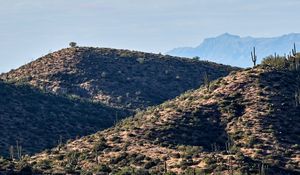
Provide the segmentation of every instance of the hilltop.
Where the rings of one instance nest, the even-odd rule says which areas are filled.
[[[294,71],[274,69],[268,66],[259,66],[253,69],[232,72],[229,76],[211,82],[209,86],[203,86],[199,89],[187,92],[182,95],[155,107],[150,108],[122,121],[112,128],[81,138],[57,148],[43,152],[32,157],[23,159],[23,165],[30,165],[36,172],[53,173],[94,173],[105,174],[109,172],[116,174],[146,174],[150,173],[155,174],[169,173],[170,174],[191,173],[250,174],[299,174],[300,170],[300,116],[299,100],[295,100],[295,93],[299,88],[299,82]]]
[[[185,91],[196,88],[203,83],[203,75],[208,74],[211,80],[226,75],[232,70],[237,70],[231,67],[209,62],[205,62],[167,56],[124,50],[97,48],[76,47],[64,49],[47,55],[8,73],[0,75],[0,115],[1,120],[0,131],[3,135],[0,139],[0,155],[8,156],[10,146],[16,146],[17,142],[22,146],[23,154],[32,154],[57,145],[59,140],[64,143],[69,139],[74,139],[78,136],[88,135],[113,126],[117,121],[134,114],[137,110],[161,103],[176,96]]]
[[[78,47],[59,50],[59,51],[49,54],[19,68],[4,74],[0,75],[0,79],[11,82],[22,82],[56,94],[74,96],[100,102],[109,106],[114,107],[131,110],[144,109],[149,106],[157,105],[169,99],[171,99],[188,90],[198,88],[203,82],[203,76],[206,72],[212,80],[227,75],[230,71],[238,69],[232,67],[205,61],[190,60],[190,59],[134,51],[103,48]]]
[[[263,57],[264,58],[275,53],[282,55],[288,55],[291,50],[294,43],[300,48],[300,33],[293,33],[280,36],[276,37],[241,37],[237,35],[233,35],[228,33],[226,33],[216,37],[208,38],[204,40],[201,44],[195,47],[182,47],[171,50],[167,54],[178,56],[191,57],[198,56],[203,59],[207,59],[208,60],[225,64],[229,64],[242,67],[247,67],[251,66],[251,61],[250,53],[253,47],[256,47],[259,63]]]

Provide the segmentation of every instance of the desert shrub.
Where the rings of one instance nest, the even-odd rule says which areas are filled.
[[[201,146],[187,146],[181,145],[177,147],[178,149],[179,150],[183,152],[184,152],[184,157],[192,157],[198,154],[203,151],[203,147]]]
[[[184,170],[185,169],[187,169],[187,167],[193,165],[193,160],[191,159],[183,159],[181,160],[179,166],[180,164],[180,168]]]
[[[146,169],[149,169],[155,166],[156,166],[156,162],[154,161],[150,161],[148,162],[144,165],[145,170]]]
[[[122,161],[122,160],[126,160],[128,156],[129,155],[125,152],[122,152],[121,154],[116,157],[111,159],[110,162],[112,164],[116,164]]]
[[[178,153],[172,153],[170,156],[170,157],[175,158],[180,158],[180,154]]]
[[[67,153],[66,158],[67,163],[65,167],[65,171],[69,173],[74,173],[75,171],[78,167],[77,164],[78,166],[78,161],[80,154],[78,152],[74,151]]]
[[[142,161],[147,157],[144,155],[140,154],[135,157],[135,161],[138,162]]]
[[[44,160],[37,162],[38,163],[34,166],[38,169],[47,170],[51,168],[51,161],[47,160]]]
[[[25,175],[31,175],[33,172],[31,165],[26,161],[28,160],[22,160],[18,162],[17,165],[17,169],[18,169],[20,174]]]
[[[184,171],[184,175],[192,175],[199,174],[203,174],[203,172],[199,169],[192,168],[188,168]]]
[[[137,61],[141,64],[143,64],[145,62],[145,58],[137,58]]]
[[[111,171],[110,167],[104,164],[101,164],[96,167],[95,168],[95,172],[97,173],[101,172],[105,172],[110,173]]]
[[[134,171],[134,169],[130,167],[125,167],[115,173],[115,175],[132,175]]]
[[[200,59],[200,57],[198,56],[196,56],[192,58],[192,60],[199,61]]]
[[[135,171],[135,175],[150,175],[150,174],[147,170],[140,168],[142,169],[139,169]]]
[[[172,172],[168,172],[163,175],[176,175],[176,173]]]
[[[99,142],[95,143],[94,146],[94,150],[98,152],[101,151],[102,151],[107,148],[108,148],[108,144],[107,146],[106,141],[104,138],[100,138]]]
[[[263,59],[261,64],[264,65],[270,66],[277,69],[284,69],[288,68],[290,64],[288,60],[284,57],[279,57],[269,56]]]
[[[121,138],[118,136],[114,136],[112,137],[108,140],[116,143],[120,143],[121,142]]]
[[[203,159],[204,162],[209,165],[211,164],[215,164],[217,162],[215,158],[213,157],[207,157]]]
[[[8,168],[6,167],[11,167],[13,163],[10,161],[0,156],[0,167],[4,169]]]
[[[205,171],[210,172],[211,172],[217,168],[219,166],[216,164],[211,164],[207,165],[207,166]]]
[[[58,160],[63,160],[64,159],[64,155],[60,154],[58,154],[55,158]]]
[[[254,145],[259,143],[259,140],[258,139],[254,137],[252,137],[248,138],[248,140],[246,142],[246,146],[250,147],[249,148],[254,146]]]
[[[117,147],[113,147],[111,150],[111,151],[116,152],[122,151],[121,150],[121,148]]]

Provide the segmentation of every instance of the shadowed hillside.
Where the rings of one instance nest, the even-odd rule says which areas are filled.
[[[189,174],[198,173],[245,174],[300,174],[300,168],[300,116],[299,101],[295,101],[295,92],[299,87],[299,83],[295,77],[295,72],[287,70],[278,70],[266,66],[232,73],[228,76],[212,82],[209,87],[203,87],[197,90],[188,92],[172,100],[138,113],[133,117],[124,120],[115,127],[74,141],[60,147],[36,155],[23,161],[31,164],[36,171],[52,173],[62,173],[89,172],[100,173],[111,172],[115,174],[128,172],[129,174],[150,173],[154,174],[173,173],[179,174],[184,172]]]
[[[1,120],[0,125],[0,131],[1,135],[0,140],[0,154],[3,155],[8,156],[10,146],[14,146],[15,157],[17,144],[22,147],[22,154],[36,153],[37,152],[55,146],[60,142],[64,142],[68,139],[93,133],[99,130],[107,128],[113,125],[117,116],[123,116],[130,115],[130,111],[120,110],[105,106],[101,104],[92,103],[78,99],[73,99],[64,97],[60,97],[52,94],[42,92],[27,85],[17,85],[5,83],[0,81],[0,116]]]

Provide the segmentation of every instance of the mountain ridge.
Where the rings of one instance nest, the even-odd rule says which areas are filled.
[[[251,66],[250,52],[252,51],[253,47],[256,47],[259,62],[263,58],[274,54],[275,52],[280,55],[288,55],[291,50],[294,43],[296,43],[296,46],[300,46],[300,33],[291,33],[276,37],[250,37],[252,36],[241,37],[237,35],[233,35],[228,33],[224,33],[224,34],[214,37],[204,39],[202,43],[195,47],[182,47],[176,48],[167,52],[167,54],[177,56],[190,57],[198,56],[202,59],[206,59],[212,61],[242,67],[247,67]]]
[[[160,91],[168,91],[172,98],[185,91],[191,89],[187,86],[195,88],[200,86],[203,73],[206,72],[211,75],[211,79],[217,78],[214,74],[219,71],[223,76],[231,70],[236,70],[237,68],[204,61],[192,61],[188,59],[141,52],[106,48],[76,47],[61,50],[45,56],[35,61],[25,65],[15,70],[0,75],[0,79],[11,81],[22,81],[43,89],[59,94],[73,94],[78,96],[92,99],[110,105],[126,108],[131,110],[139,108],[144,108],[143,105],[147,106],[160,103],[171,98],[164,94]],[[147,87],[147,82],[156,83]],[[157,100],[154,104],[151,100]],[[139,87],[142,89],[132,88],[134,87]],[[188,71],[189,68],[194,71]],[[166,82],[172,82],[172,85]]]

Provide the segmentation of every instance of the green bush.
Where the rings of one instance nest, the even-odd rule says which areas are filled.
[[[100,164],[102,165],[98,165],[95,169],[95,172],[98,173],[99,173],[102,172],[100,173],[105,172],[110,173],[111,171],[110,167],[104,164]]]
[[[51,161],[47,160],[43,160],[39,162],[36,162],[38,163],[34,166],[38,169],[47,170],[52,168],[52,166]]]
[[[284,57],[279,57],[269,56],[263,59],[261,64],[264,65],[270,66],[277,69],[284,69],[288,68],[290,64],[288,60]]]
[[[104,138],[100,138],[98,143],[97,141],[94,145],[94,151],[95,151],[99,152],[104,150],[104,149],[108,148],[108,145],[106,143],[106,139]]]
[[[144,165],[145,170],[146,169],[149,169],[157,165],[156,164],[154,161],[150,161],[148,162]]]
[[[114,174],[119,175],[132,175],[134,171],[134,169],[130,167],[125,167],[123,168]]]

